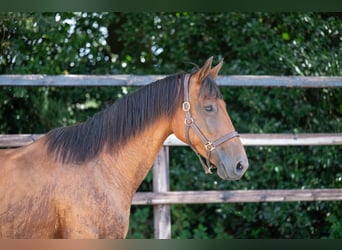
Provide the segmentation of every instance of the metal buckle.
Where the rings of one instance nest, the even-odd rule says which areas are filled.
[[[213,172],[211,171],[213,167],[211,165],[209,168],[208,166],[205,170],[205,174],[213,174]]]
[[[183,111],[188,112],[190,109],[190,103],[188,102],[183,102],[182,107],[183,105]]]
[[[184,121],[184,124],[188,126],[190,126],[193,122],[194,124],[194,122],[193,118],[188,118],[190,119],[186,118]]]
[[[215,148],[215,147],[211,141],[207,141],[209,142],[205,143],[205,145],[204,145],[207,151],[211,151],[210,152],[214,150]]]

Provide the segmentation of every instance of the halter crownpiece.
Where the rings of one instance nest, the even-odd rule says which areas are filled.
[[[196,124],[190,113],[191,105],[189,99],[189,93],[190,81],[191,75],[186,73],[183,79],[184,93],[184,101],[182,105],[183,110],[185,113],[185,134],[187,142],[191,148],[196,154],[199,158],[201,164],[206,174],[212,174],[211,169],[215,167],[211,165],[210,160],[211,152],[215,150],[215,148],[224,142],[229,140],[235,137],[240,137],[237,131],[233,131],[225,135],[214,141],[208,140]],[[204,162],[200,154],[195,148],[191,142],[190,138],[189,133],[191,127],[195,133],[201,140],[205,148],[207,153],[206,162]]]

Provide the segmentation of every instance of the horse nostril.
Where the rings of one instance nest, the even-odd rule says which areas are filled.
[[[236,173],[239,174],[242,172],[243,172],[244,168],[243,164],[241,163],[243,162],[238,162],[238,164],[236,166]]]

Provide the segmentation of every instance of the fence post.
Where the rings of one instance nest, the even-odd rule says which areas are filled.
[[[169,146],[163,146],[158,155],[154,164],[153,171],[153,192],[165,192],[169,191]],[[171,239],[171,222],[170,209],[170,205],[163,204],[161,205],[154,205],[154,233],[156,239]]]

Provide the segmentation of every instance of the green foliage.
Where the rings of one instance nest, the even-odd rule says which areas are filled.
[[[0,74],[171,74],[181,71],[189,71],[193,66],[187,63],[191,61],[200,65],[210,56],[215,56],[215,60],[226,59],[220,74],[335,76],[342,74],[341,13],[199,13],[177,12],[171,13],[0,13]],[[267,203],[172,205],[172,237],[179,238],[340,238],[342,234],[341,213],[342,209],[341,202],[290,202],[286,203]],[[195,155],[186,147],[170,148],[170,180],[171,190],[224,190],[253,189],[342,188],[341,146],[309,146],[304,147],[246,147],[251,167],[240,181],[224,182],[216,175],[206,176],[202,170]],[[342,88],[322,88],[318,89],[245,87],[247,88],[220,88],[228,105],[228,111],[237,130],[241,133],[281,133],[342,132]],[[133,89],[127,88],[89,87],[67,88],[45,87],[1,87],[0,92],[0,133],[43,133],[54,127],[81,122]],[[149,206],[133,206],[131,216],[131,223],[128,238],[153,238],[153,209]],[[151,172],[140,187],[138,191],[152,191]]]

